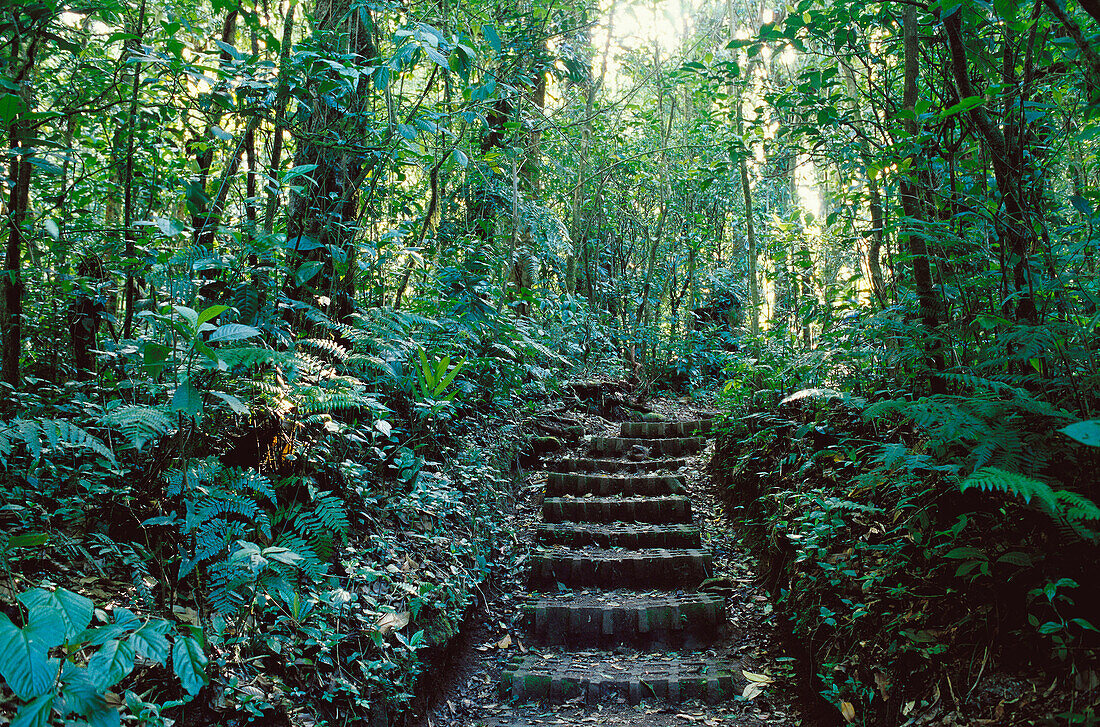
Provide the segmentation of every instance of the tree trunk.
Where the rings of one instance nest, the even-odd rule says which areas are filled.
[[[938,341],[938,326],[940,318],[940,302],[935,290],[932,277],[927,242],[920,227],[924,224],[924,207],[918,186],[914,179],[917,166],[922,162],[915,150],[911,158],[910,172],[901,176],[899,196],[908,224],[904,237],[912,262],[914,282],[917,292],[922,323],[925,329],[925,347],[932,369],[941,373],[945,365],[942,349]],[[903,18],[904,67],[903,107],[911,112],[905,121],[905,127],[910,139],[915,140],[919,132],[915,111],[918,94],[919,54],[919,40],[915,5],[905,7]],[[932,393],[941,393],[945,388],[941,377],[933,376],[931,382]]]
[[[142,63],[133,63],[133,76],[129,106],[127,116],[127,147],[125,167],[123,210],[124,219],[123,223],[125,240],[124,247],[124,256],[127,262],[124,296],[124,315],[123,338],[131,338],[133,333],[134,308],[136,295],[137,280],[135,274],[136,243],[133,228],[133,168],[135,141],[138,113],[138,98],[141,81]],[[142,0],[139,10],[136,33],[137,38],[134,46],[127,45],[132,51],[136,51],[142,41],[145,26],[146,2]]]
[[[859,97],[859,91],[852,68],[846,63],[841,63],[852,104],[854,123],[859,134],[859,147],[868,186],[871,227],[863,233],[867,243],[867,263],[873,297],[882,308],[887,304],[886,291],[881,262],[884,233],[883,204],[877,176],[873,177],[868,172],[868,162],[872,158],[867,126],[863,120]]]
[[[345,321],[354,309],[356,275],[354,267],[347,262],[352,259],[359,209],[358,187],[362,180],[363,157],[353,149],[358,135],[355,129],[347,128],[346,110],[332,107],[320,100],[314,104],[305,127],[299,130],[302,137],[296,159],[298,165],[317,165],[312,175],[315,184],[307,192],[294,194],[288,229],[289,248],[287,294],[294,300],[320,304],[334,320]],[[363,12],[350,0],[317,0],[313,17],[318,28],[336,34],[341,40],[340,52],[356,54],[368,60],[376,56],[370,12]],[[300,267],[307,262],[321,262],[320,270],[307,280],[299,276]],[[346,129],[345,140],[337,147],[322,140],[332,137],[332,129]],[[366,79],[360,78],[359,94],[365,93]],[[342,261],[332,255],[329,249],[340,251]]]
[[[17,389],[20,384],[20,357],[22,345],[23,287],[21,257],[28,243],[25,233],[29,218],[29,196],[33,166],[30,161],[32,138],[32,128],[27,117],[34,105],[31,81],[40,41],[39,30],[45,28],[49,21],[48,17],[40,16],[36,18],[14,18],[14,27],[29,27],[29,34],[24,36],[16,34],[8,41],[9,52],[7,74],[9,83],[18,84],[22,108],[16,111],[8,129],[10,149],[21,151],[10,154],[9,171],[10,186],[6,205],[8,233],[2,274],[3,306],[0,317],[0,342],[4,350],[0,362],[0,378]],[[9,12],[22,14],[17,6]]]
[[[1038,311],[1035,303],[1032,276],[1029,261],[1033,240],[1033,234],[1021,193],[1028,187],[1024,177],[1026,171],[1021,152],[1010,135],[1006,135],[1000,126],[991,119],[983,107],[979,106],[967,111],[989,148],[995,178],[1004,208],[1000,236],[1012,259],[1013,296],[1016,300],[1014,313],[1017,320],[1031,324],[1038,323]],[[962,38],[961,9],[943,20],[951,57],[952,70],[961,98],[979,96],[969,76],[966,53]]]

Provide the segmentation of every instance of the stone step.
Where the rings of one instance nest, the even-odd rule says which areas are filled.
[[[725,604],[722,596],[701,592],[675,593],[620,591],[613,590],[551,595],[532,599],[523,605],[523,624],[530,643],[573,647],[606,646],[625,643],[645,648],[699,648],[714,640],[720,633],[725,622]]]
[[[665,459],[650,459],[638,461],[606,458],[572,458],[553,463],[554,468],[562,472],[622,472],[626,473],[672,471],[679,470],[687,465],[687,458]]]
[[[712,574],[712,555],[706,549],[665,549],[619,550],[592,548],[576,549],[556,547],[537,550],[530,557],[529,584],[534,589],[544,590],[553,588],[558,584],[574,589],[586,588],[667,589],[694,589]]]
[[[546,494],[550,496],[571,495],[625,495],[644,496],[682,494],[686,483],[686,475],[656,475],[652,474],[632,475],[593,474],[573,472],[552,472],[547,475]]]
[[[602,524],[590,523],[562,522],[561,523],[539,524],[535,530],[535,542],[551,545],[561,545],[575,548],[592,546],[600,548],[699,548],[701,544],[700,532],[694,525],[682,524],[639,524],[617,523]]]
[[[675,523],[690,523],[692,518],[690,501],[687,497],[677,495],[658,497],[544,497],[542,512],[544,521],[552,523],[568,521],[608,523],[615,522],[638,522],[658,524]]]
[[[665,438],[707,436],[712,432],[714,425],[714,419],[701,419],[691,421],[671,422],[649,421],[625,422],[621,424],[620,433],[621,437],[634,438]]]
[[[685,654],[644,654],[625,659],[602,652],[576,652],[567,654],[547,653],[532,653],[516,658],[503,669],[501,676],[501,697],[520,701],[539,700],[562,701],[580,696],[591,704],[614,697],[623,697],[632,705],[654,699],[677,703],[687,699],[697,698],[712,702],[733,697],[743,690],[744,679],[740,676],[740,665],[728,661]]]
[[[648,457],[674,457],[684,454],[695,454],[706,447],[707,441],[706,437],[686,437],[653,439],[622,437],[592,437],[589,444],[590,452],[598,454],[609,454],[624,455],[630,453],[635,446],[645,448]]]

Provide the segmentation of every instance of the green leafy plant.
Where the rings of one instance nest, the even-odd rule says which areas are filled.
[[[423,411],[426,416],[435,416],[449,409],[457,393],[457,389],[444,396],[445,391],[455,379],[465,364],[465,358],[459,359],[452,367],[450,356],[444,355],[437,360],[429,357],[423,348],[418,348],[420,366],[418,370],[420,397],[416,404],[418,411]]]
[[[152,618],[143,620],[124,607],[114,606],[112,621],[92,626],[94,610],[92,601],[68,590],[36,588],[20,594],[19,599],[27,613],[25,625],[20,628],[0,612],[0,675],[22,703],[12,725],[46,725],[54,714],[63,719],[75,714],[96,727],[106,727],[120,723],[117,709],[109,705],[103,694],[130,674],[138,657],[167,666],[170,660],[174,672],[184,690],[192,697],[208,682],[201,630],[188,626],[185,633],[179,633],[167,620]],[[184,704],[188,698],[173,704]]]

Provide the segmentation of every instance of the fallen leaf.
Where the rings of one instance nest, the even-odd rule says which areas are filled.
[[[199,616],[196,610],[177,605],[172,607],[173,616],[180,622],[186,622],[196,626],[199,626]]]
[[[512,646],[512,640],[510,634],[506,634],[501,640],[497,642],[496,646],[500,649],[506,649]]]
[[[874,675],[874,679],[883,700],[888,700],[888,691],[890,687],[890,683],[886,675],[881,672],[876,672]]]
[[[750,682],[745,687],[741,696],[746,700],[751,700],[763,693],[764,689],[763,684],[756,682]]]
[[[841,713],[845,720],[850,723],[855,720],[856,712],[855,707],[851,702],[843,701],[840,708]]]
[[[384,635],[386,635],[393,631],[399,630],[409,624],[411,616],[410,612],[405,611],[398,613],[383,613],[375,623],[375,627]]]
[[[746,679],[752,682],[763,684],[768,684],[773,682],[773,678],[765,674],[760,674],[742,670],[742,672]]]

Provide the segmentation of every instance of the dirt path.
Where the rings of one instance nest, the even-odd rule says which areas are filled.
[[[678,583],[690,561],[648,561],[637,570],[643,579],[672,579],[659,591],[639,592],[629,575],[617,574],[632,591],[604,590],[621,586],[620,582],[571,584],[571,591],[559,593],[554,581],[570,581],[572,570],[559,561],[547,563],[547,550],[535,547],[535,537],[547,538],[543,503],[550,472],[577,469],[576,458],[590,456],[584,448],[545,461],[540,469],[529,472],[517,503],[516,520],[519,539],[511,564],[451,652],[426,679],[432,685],[429,707],[414,721],[430,727],[611,724],[654,725],[804,725],[794,704],[794,659],[783,652],[767,595],[758,587],[751,563],[706,482],[705,466],[714,443],[697,454],[664,454],[663,460],[679,468],[662,470],[682,482],[682,492],[664,498],[689,497],[693,523],[700,531],[702,549],[712,553],[713,563],[703,598],[724,607],[725,628],[716,629],[648,629],[645,634],[619,632],[636,628],[603,616],[603,633],[561,633],[570,630],[560,621],[535,625],[533,616],[524,616],[523,604],[537,598],[553,605],[566,598],[570,608],[602,606],[596,617],[615,608],[629,611],[632,601],[623,597],[671,599],[686,626],[708,611],[688,611],[683,601],[703,594],[690,583]],[[627,676],[641,664],[656,662],[669,665],[655,688],[663,698],[640,694]],[[551,681],[547,666],[555,663],[579,676],[579,693],[558,695],[569,682]],[[585,427],[594,437],[615,437],[619,424],[589,416]],[[646,473],[635,473],[629,481],[619,473],[608,473],[631,486],[652,486]],[[633,519],[675,521],[649,502],[646,514]],[[531,568],[546,574],[541,593],[531,594]],[[710,693],[711,699],[675,699],[694,687]],[[556,491],[586,479],[557,476],[551,484]],[[693,420],[697,411],[666,411],[666,419]],[[617,507],[588,494],[584,508]],[[618,558],[638,551],[615,548],[598,552]],[[556,692],[550,698],[524,699],[532,692]],[[660,428],[635,428],[636,432],[658,433]],[[517,669],[516,660],[525,660],[530,670]],[[577,571],[579,579],[592,578],[591,571]],[[652,676],[642,676],[643,687],[650,688]],[[690,664],[705,664],[704,668],[691,672]],[[574,498],[562,498],[563,506],[568,508]],[[646,460],[663,459],[659,450]],[[623,444],[605,440],[605,448]],[[568,510],[555,519],[571,519]],[[665,526],[640,526],[651,531]],[[678,680],[677,669],[688,674]]]

